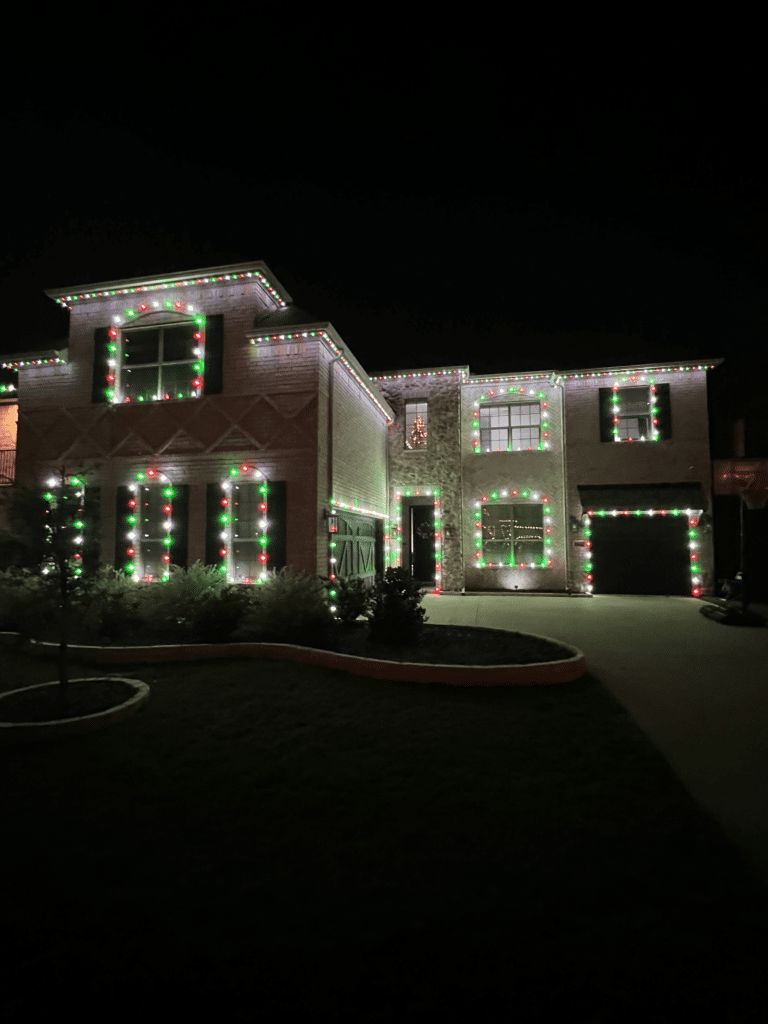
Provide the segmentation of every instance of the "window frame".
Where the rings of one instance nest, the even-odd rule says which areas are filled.
[[[121,404],[134,404],[132,397],[126,394],[126,375],[134,370],[154,369],[156,385],[154,397],[148,398],[137,396],[135,402],[145,404],[155,402],[188,401],[200,398],[203,393],[203,375],[205,363],[205,329],[194,315],[185,315],[179,319],[144,324],[134,321],[110,332],[114,345],[113,357],[109,359],[110,375],[108,381],[114,389],[115,401]],[[159,331],[157,361],[126,364],[126,339],[131,335],[147,331]],[[164,360],[165,332],[168,328],[192,327],[192,344],[190,358]],[[188,365],[191,391],[189,395],[170,394],[165,388],[163,368]],[[200,383],[198,387],[191,387],[196,381]]]
[[[481,560],[487,568],[548,568],[545,514],[545,504],[538,501],[514,502],[482,503],[479,520],[481,544]],[[532,528],[540,531],[541,537],[531,539],[531,543],[535,542],[540,545],[540,551],[536,557],[523,560],[517,558],[516,545],[530,543],[524,536],[517,536],[516,523],[519,509],[534,509],[538,509],[541,524]],[[510,523],[510,538],[485,538],[485,532],[487,528],[482,520],[492,509],[495,514],[493,518]],[[491,560],[491,556],[496,554],[485,547],[488,542],[495,543],[500,539],[510,541],[507,550],[501,561]],[[503,510],[509,510],[509,519],[500,520],[499,513]]]
[[[541,400],[537,399],[533,401],[517,401],[501,403],[489,403],[479,406],[478,427],[480,441],[479,448],[483,454],[502,452],[537,451],[542,449],[542,424],[543,420]],[[523,431],[535,426],[538,437],[536,444],[517,448],[513,447],[512,432],[516,430]],[[537,409],[538,422],[531,424],[512,424],[512,409],[520,409],[524,407]],[[483,426],[483,418],[492,414],[496,410],[506,410],[506,424]],[[507,439],[506,447],[491,447],[493,431],[506,431]],[[488,439],[488,444],[484,443],[484,435],[492,435]]]
[[[422,451],[428,448],[429,427],[428,424],[428,409],[429,403],[428,399],[412,399],[404,402],[404,431],[403,450],[410,451]],[[422,418],[426,439],[424,444],[419,446],[412,446],[409,442],[409,423],[410,417],[409,412],[409,408],[417,407],[416,414],[411,425],[411,429],[415,428],[416,420]],[[423,418],[418,410],[418,407],[423,407],[424,413]]]

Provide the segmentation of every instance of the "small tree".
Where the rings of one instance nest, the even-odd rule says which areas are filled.
[[[79,582],[83,574],[84,482],[83,477],[69,472],[62,466],[53,472],[42,495],[39,490],[14,486],[4,498],[7,505],[6,517],[10,527],[10,536],[16,539],[21,563],[36,570],[45,584],[57,613],[59,643],[58,660],[58,673],[62,696],[67,692],[68,676],[67,656],[73,593],[79,589]]]
[[[370,612],[367,616],[370,628],[370,636],[372,640],[393,645],[404,644],[412,644],[418,641],[422,626],[426,619],[426,610],[420,606],[423,596],[421,588],[406,569],[389,567],[382,576],[377,576],[374,585]]]

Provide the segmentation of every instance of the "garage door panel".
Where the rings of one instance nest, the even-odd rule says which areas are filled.
[[[690,595],[690,564],[687,543],[688,517],[648,516],[621,516],[607,518],[594,517],[591,524],[592,534],[593,593],[659,594]]]

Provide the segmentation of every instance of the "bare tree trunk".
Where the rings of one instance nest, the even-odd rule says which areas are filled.
[[[58,660],[58,670],[62,696],[64,696],[68,684],[67,661],[67,654],[69,611],[69,599],[66,558],[60,555],[58,559],[60,582],[60,636]]]

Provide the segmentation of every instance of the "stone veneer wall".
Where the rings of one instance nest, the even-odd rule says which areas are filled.
[[[467,367],[451,367],[438,370],[421,370],[410,375],[373,378],[395,414],[395,421],[388,430],[389,477],[389,508],[394,511],[396,490],[438,489],[440,493],[442,548],[442,591],[460,591],[464,586],[461,539],[461,524],[460,389]],[[412,450],[405,449],[405,405],[406,401],[428,401],[428,443],[426,449]]]

